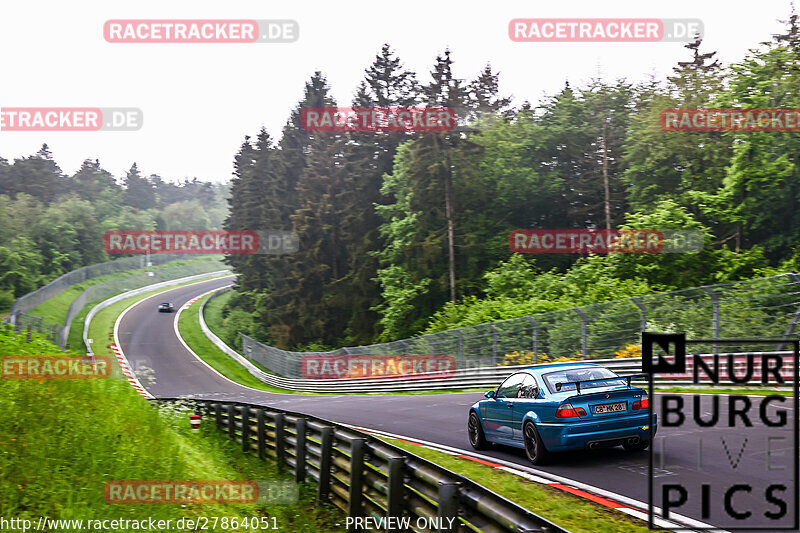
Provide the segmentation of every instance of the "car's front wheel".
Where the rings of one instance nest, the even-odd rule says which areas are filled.
[[[549,453],[546,449],[538,432],[535,426],[532,422],[528,422],[524,425],[523,432],[525,449],[526,455],[533,465],[542,465],[547,463],[550,457]]]
[[[484,450],[488,448],[489,444],[485,437],[480,420],[476,412],[471,411],[469,416],[468,425],[468,432],[470,443],[475,450]]]

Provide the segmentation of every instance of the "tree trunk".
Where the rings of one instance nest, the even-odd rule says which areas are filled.
[[[604,202],[606,230],[611,230],[611,217],[610,196],[610,192],[608,172],[608,162],[607,137],[607,127],[606,118],[603,117],[602,135],[603,153],[603,174],[605,198]]]
[[[452,203],[452,171],[450,163],[449,152],[446,156],[445,191],[445,211],[447,222],[448,248],[449,258],[449,272],[450,294],[451,302],[456,303],[455,282],[454,238],[453,206]]]

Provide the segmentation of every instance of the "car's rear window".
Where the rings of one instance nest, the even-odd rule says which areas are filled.
[[[571,382],[592,380],[617,377],[617,375],[608,369],[600,367],[593,367],[589,368],[568,368],[548,373],[542,376],[547,386],[551,393],[557,393],[556,386],[557,383],[571,383],[562,386],[561,392],[576,390],[576,385]],[[626,384],[622,378],[592,383],[581,384],[581,390],[593,388],[616,386],[620,386]]]

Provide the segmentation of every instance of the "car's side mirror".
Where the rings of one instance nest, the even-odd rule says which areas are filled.
[[[495,396],[495,391],[493,390],[491,390],[487,392],[486,391],[485,396],[487,398],[494,398]]]

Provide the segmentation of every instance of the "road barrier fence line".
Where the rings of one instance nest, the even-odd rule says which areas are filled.
[[[209,329],[203,317],[205,306],[213,297],[228,291],[232,287],[223,287],[209,297],[202,305],[199,316],[202,332],[222,351],[247,368],[250,373],[265,383],[276,387],[303,392],[320,393],[371,393],[457,389],[486,388],[495,389],[502,380],[517,371],[534,366],[529,364],[459,369],[455,370],[450,378],[431,378],[422,373],[420,377],[390,378],[309,379],[278,376],[264,371],[230,347]],[[626,357],[628,358],[595,359],[590,362],[605,366],[621,376],[641,374],[642,370],[641,357]],[[692,376],[685,376],[656,377],[656,383],[660,385],[693,385]],[[784,369],[792,370],[791,351],[758,351],[784,356]],[[730,352],[736,358],[743,356],[744,352]],[[727,378],[721,378],[720,384],[732,384]],[[720,352],[723,363],[729,354]],[[644,384],[644,381],[633,381],[638,384]],[[704,354],[710,358],[714,354]]]
[[[449,330],[386,343],[344,348],[327,352],[293,352],[266,345],[241,333],[243,355],[271,373],[288,378],[303,378],[303,359],[309,356],[386,355],[452,356],[457,370],[483,368],[524,363],[537,364],[565,357],[575,360],[605,360],[613,358],[625,349],[636,351],[642,331],[683,331],[691,338],[761,337],[767,334],[782,337],[776,342],[775,351],[783,351],[783,344],[794,335],[800,316],[800,276],[794,272],[759,279],[694,288],[630,298]]]
[[[80,313],[87,303],[99,300],[129,288],[141,287],[163,281],[181,278],[194,274],[203,273],[226,268],[225,264],[215,261],[152,270],[149,274],[144,272],[108,281],[88,287],[70,303],[64,323],[60,324],[51,323],[40,317],[32,315],[27,312],[76,284],[105,275],[139,269],[146,268],[144,256],[119,259],[80,268],[67,273],[36,290],[21,297],[15,301],[8,319],[2,322],[15,325],[18,331],[25,329],[46,334],[50,340],[62,348],[66,346],[72,321]],[[151,256],[150,266],[160,265],[180,259],[193,259],[197,257],[185,254],[165,254]]]
[[[320,502],[330,502],[352,517],[408,517],[412,531],[424,531],[416,526],[417,518],[440,519],[440,532],[462,532],[569,533],[565,529],[493,492],[480,484],[372,436],[333,422],[311,416],[252,404],[205,399],[160,398],[154,401],[161,403],[180,402],[213,420],[216,426],[242,445],[242,450],[264,459],[274,459],[282,469],[290,469],[298,483],[314,481],[316,488],[316,499]]]
[[[220,271],[208,272],[186,277],[173,279],[141,287],[127,291],[107,299],[93,307],[84,319],[83,342],[86,349],[87,355],[93,355],[91,343],[88,337],[88,331],[92,320],[98,312],[113,304],[133,296],[174,285],[192,281],[198,281],[209,278],[230,274],[230,270],[222,270]]]

